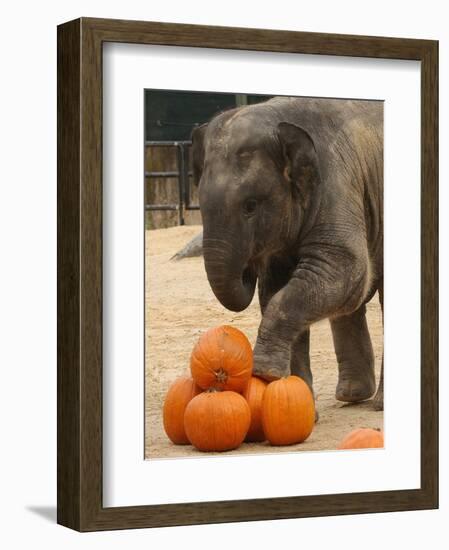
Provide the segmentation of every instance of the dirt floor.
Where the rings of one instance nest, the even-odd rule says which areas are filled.
[[[201,230],[201,226],[184,226],[155,230],[146,232],[146,358],[145,455],[148,459],[187,456],[207,456],[190,446],[174,446],[164,433],[161,414],[164,397],[171,382],[182,374],[188,374],[190,352],[200,334],[213,326],[224,324],[232,324],[243,331],[254,345],[260,318],[260,312],[256,293],[252,304],[242,313],[229,312],[219,304],[208,285],[202,257],[171,261],[171,257]],[[383,413],[373,411],[370,402],[350,405],[336,401],[334,396],[337,379],[337,367],[329,323],[324,320],[311,328],[311,359],[319,420],[311,436],[302,444],[285,447],[271,447],[268,443],[244,444],[238,449],[227,454],[305,451],[335,449],[338,443],[347,432],[358,427],[383,428]],[[378,379],[382,352],[382,323],[377,294],[367,307],[367,317],[376,358],[376,376]]]

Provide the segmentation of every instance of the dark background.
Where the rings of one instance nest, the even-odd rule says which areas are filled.
[[[190,140],[191,131],[195,126],[205,123],[218,113],[238,106],[257,103],[266,100],[273,96],[261,95],[233,94],[210,92],[170,91],[159,90],[145,90],[145,139],[150,141],[183,140]]]
[[[201,218],[198,206],[197,186],[192,185],[190,140],[193,128],[207,122],[216,114],[240,106],[249,105],[268,100],[274,96],[189,91],[145,90],[145,210],[146,208],[145,225],[147,229],[158,229],[181,225],[201,224]],[[164,146],[158,145],[154,142],[164,142]],[[178,173],[186,174],[179,179]],[[179,155],[182,148],[183,154]]]

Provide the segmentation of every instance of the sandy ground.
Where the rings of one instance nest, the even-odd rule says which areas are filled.
[[[254,346],[260,319],[260,312],[256,292],[254,300],[244,312],[234,313],[227,310],[219,304],[208,285],[202,257],[170,261],[171,256],[201,230],[201,226],[185,226],[148,231],[146,235],[146,358],[145,455],[147,459],[187,456],[208,456],[189,446],[174,446],[164,433],[161,414],[164,397],[171,382],[182,374],[188,374],[190,352],[199,335],[210,327],[222,324],[233,324],[244,332]],[[383,413],[373,411],[370,402],[355,404],[346,404],[336,401],[334,396],[337,379],[337,366],[329,323],[325,320],[313,326],[311,332],[311,359],[318,410],[320,417],[311,436],[302,444],[285,447],[271,447],[268,443],[244,444],[238,449],[227,454],[305,451],[334,449],[345,434],[356,427],[383,428]],[[382,352],[382,329],[381,312],[377,296],[368,305],[367,317],[376,358],[376,375],[378,379]]]

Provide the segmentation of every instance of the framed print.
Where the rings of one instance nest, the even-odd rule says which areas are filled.
[[[432,41],[81,18],[58,26],[58,523],[80,531],[275,519],[436,508],[438,504],[438,358],[437,354],[438,144],[438,42]]]

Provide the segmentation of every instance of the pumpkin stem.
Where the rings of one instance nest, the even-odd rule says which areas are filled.
[[[218,383],[223,384],[227,381],[228,377],[228,375],[226,371],[222,368],[221,368],[214,372],[217,381]]]

